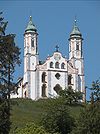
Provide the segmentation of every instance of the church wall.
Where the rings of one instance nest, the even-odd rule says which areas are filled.
[[[14,98],[22,98],[23,94],[21,93],[23,93],[22,88],[23,83],[21,82],[23,82],[22,80],[19,84],[18,82],[18,87],[19,87],[17,91],[17,93],[11,93],[11,96],[9,97]]]
[[[81,61],[80,60],[76,60],[75,63],[76,68],[78,68],[78,74],[81,74]]]
[[[78,74],[78,88],[81,92],[81,84],[82,86],[81,82],[82,80],[80,76]]]
[[[85,86],[84,82],[85,84],[84,80],[84,76],[83,75],[79,75],[79,80],[81,81],[78,81],[80,86],[80,91],[83,92],[85,88]]]
[[[50,70],[57,70],[60,71],[58,70],[63,71],[67,71],[67,60],[64,58],[62,56],[60,52],[54,52],[53,56],[49,58],[46,62],[47,62],[47,68]],[[56,69],[55,66],[56,62],[60,63],[59,64],[59,69]],[[61,69],[61,65],[62,63],[66,64],[64,65],[64,69]],[[53,62],[53,67],[51,69],[50,66],[50,62]]]
[[[48,71],[48,84],[47,82],[48,86],[48,97],[52,97],[52,93],[51,86],[52,83],[51,78],[51,71]]]
[[[54,52],[53,56],[52,57],[48,57],[46,61],[43,65],[40,65],[39,76],[39,98],[41,97],[42,93],[42,88],[43,84],[47,85],[46,86],[46,96],[49,97],[55,96],[58,94],[54,91],[54,87],[58,84],[63,88],[61,89],[66,89],[64,88],[68,87],[68,79],[67,68],[68,70],[67,64],[67,60],[64,58],[62,56],[60,52]],[[46,82],[44,83],[42,81],[42,73],[45,72],[46,74]],[[56,62],[59,62],[59,68],[56,68],[55,66]],[[58,74],[61,76],[58,78],[56,78],[55,75]],[[64,68],[61,68],[61,64],[64,63]],[[50,65],[51,61],[53,64],[53,65],[51,68]]]
[[[52,70],[51,75],[51,90],[50,88],[51,93],[50,94],[54,96],[58,95],[57,94],[54,90],[54,87],[58,84],[62,87],[63,91],[67,86],[67,73],[65,72],[59,72],[60,71],[54,72]],[[59,81],[55,76],[58,72],[60,74],[60,76]],[[49,82],[49,81],[48,80],[48,82]]]
[[[72,74],[72,89],[76,90],[77,92],[78,88],[78,84],[76,83],[78,83],[78,79],[77,74]]]
[[[42,88],[43,84],[47,85],[46,86],[46,96],[49,97],[56,96],[57,94],[54,90],[54,86],[55,88],[56,84],[59,84],[62,88],[63,89],[64,89],[68,86],[67,81],[67,72],[52,71],[49,71],[45,70],[43,71],[39,71],[39,85],[38,83],[39,90],[38,95],[39,93],[38,97],[41,98],[42,96],[41,97],[42,93]],[[45,83],[42,82],[42,75],[44,71],[46,73],[45,82]],[[60,79],[58,80],[55,76],[58,72],[60,75]]]
[[[30,80],[30,83],[31,85],[29,90],[30,90],[30,98],[34,100],[36,99],[36,72],[33,71],[33,72],[31,72],[31,80]],[[31,89],[31,90],[30,89]]]

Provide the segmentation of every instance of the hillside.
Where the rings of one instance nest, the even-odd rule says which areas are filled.
[[[10,134],[13,134],[14,129],[21,127],[22,127],[26,124],[30,122],[31,122],[35,121],[33,122],[38,123],[43,113],[45,113],[47,106],[48,100],[45,100],[33,101],[29,99],[13,99],[12,102],[11,118],[12,123],[11,127],[11,131]],[[74,106],[70,106],[70,111],[72,115],[72,116],[77,117],[79,114],[81,107],[82,106],[76,105]]]

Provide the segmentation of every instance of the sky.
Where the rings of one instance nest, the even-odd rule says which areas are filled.
[[[23,36],[24,32],[29,20],[29,16],[32,16],[33,22],[35,25],[37,29],[39,35],[38,36],[38,44],[39,56],[41,60],[45,60],[48,55],[52,55],[55,50],[55,46],[59,44],[59,50],[62,54],[62,55],[67,57],[68,59],[68,46],[69,42],[68,40],[70,33],[72,30],[74,22],[76,15],[77,23],[77,24],[81,32],[84,39],[83,42],[84,63],[85,73],[85,82],[86,86],[91,87],[92,81],[99,79],[100,75],[100,1],[98,0],[83,0],[85,1],[80,0],[74,1],[76,0],[47,0],[49,1],[43,0],[36,0],[38,1],[32,0],[19,0],[21,1],[13,0],[10,1],[2,0],[0,2],[0,11],[3,11],[3,16],[5,21],[8,21],[8,25],[6,30],[6,34],[12,33],[16,34],[16,36],[15,41],[19,48],[21,48],[21,60],[22,62],[20,67],[16,67],[15,73],[14,76],[14,80],[17,80],[18,77],[23,76],[23,55],[24,49]],[[90,92],[91,91],[87,90],[87,99],[89,99]]]

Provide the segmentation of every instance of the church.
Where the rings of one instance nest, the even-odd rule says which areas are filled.
[[[17,83],[19,88],[18,87],[17,93],[12,93],[11,96],[13,98],[29,98],[33,100],[37,100],[41,98],[52,98],[58,96],[58,92],[65,89],[69,86],[71,86],[74,91],[80,91],[84,93],[85,93],[84,65],[83,50],[82,48],[83,44],[83,40],[82,35],[77,25],[75,20],[73,28],[71,33],[70,33],[68,41],[69,41],[69,58],[63,57],[62,53],[59,51],[59,47],[57,45],[54,53],[47,57],[45,61],[41,61],[39,60],[38,43],[38,33],[36,28],[32,21],[32,17],[30,16],[29,22],[25,30],[24,35],[24,73],[22,78],[19,78]],[[83,100],[85,99],[83,95]]]

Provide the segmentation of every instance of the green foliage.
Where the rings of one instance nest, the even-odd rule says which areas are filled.
[[[13,34],[5,35],[5,30],[8,22],[4,22],[4,18],[0,16],[0,134],[8,134],[10,130],[10,108],[11,110],[10,101],[10,95],[11,91],[15,89],[15,84],[13,82],[13,74],[15,71],[15,67],[20,64],[20,59],[19,54],[20,56],[20,51],[19,51],[20,49],[16,46],[14,41],[15,37],[15,35]],[[2,15],[2,12],[0,12],[0,15]]]
[[[4,18],[0,16],[0,35],[5,35],[5,30],[8,22],[4,22],[3,20]],[[0,12],[0,15],[2,15],[2,12]]]
[[[78,121],[77,121],[75,129],[74,128],[71,134],[100,134],[100,102],[97,102],[91,105],[91,104],[88,105],[81,111]]]
[[[78,99],[75,102],[75,97],[71,102],[71,106],[70,103],[71,98],[67,100],[68,94],[67,95],[65,90],[62,95],[58,98],[52,99],[41,99],[37,101],[33,101],[28,99],[16,99],[15,101],[19,102],[18,103],[12,107],[12,114],[11,118],[12,122],[11,129],[11,134],[14,132],[15,133],[16,128],[21,129],[23,129],[26,124],[27,122],[27,124],[34,121],[37,124],[43,126],[46,131],[52,134],[53,134],[56,132],[58,132],[60,134],[68,134],[66,133],[75,134],[99,134],[100,118],[100,102],[98,101],[93,101],[93,103],[91,104],[84,105],[76,103]],[[74,95],[73,91],[68,91],[70,97],[71,93],[72,94]],[[41,124],[38,123],[40,123],[39,121],[41,118]],[[43,115],[42,120],[41,117],[42,113]],[[92,100],[94,100],[93,97],[92,95]],[[80,113],[80,109],[82,109],[81,111]],[[74,120],[73,118],[74,116]]]
[[[13,133],[16,134],[50,134],[46,132],[43,128],[43,127],[36,126],[34,123],[30,123],[28,124],[23,128],[19,128]]]
[[[6,69],[4,72],[5,65],[6,64],[5,61],[6,54],[5,56],[5,51],[4,51],[2,46],[4,46],[5,42],[4,43],[5,31],[7,24],[7,22],[4,22],[2,17],[0,16],[0,134],[8,134],[10,130],[10,123],[11,125],[10,118],[10,105],[9,105],[10,103],[8,99],[7,101],[6,94],[4,91],[6,89],[7,91],[6,85],[7,83],[5,79],[4,80],[4,76],[7,77],[6,73]],[[0,12],[0,14],[1,16],[2,12]]]
[[[100,81],[98,80],[92,82],[92,87],[89,89],[91,89],[93,94],[92,94],[91,98],[92,96],[92,101],[94,97],[94,101],[100,101]]]
[[[30,100],[32,99],[20,99],[16,98],[18,99],[12,99],[12,102],[15,104],[12,104],[11,119],[12,123],[10,133],[12,134],[15,129],[18,128],[22,128],[27,124],[33,121],[37,124],[39,121],[42,113],[45,113],[45,102],[41,100],[35,101]]]
[[[7,91],[8,90],[9,95],[10,93],[10,91],[14,89],[13,76],[13,74],[15,70],[15,66],[18,64],[20,64],[19,57],[20,54],[19,49],[16,45],[15,47],[14,39],[14,35],[10,34],[5,36],[0,37],[0,62],[1,66],[0,68],[0,72],[1,78],[0,76],[1,85],[4,85],[4,89],[2,89]]]
[[[8,98],[10,98],[10,94],[11,90],[14,90],[15,84],[14,86],[13,79],[13,74],[15,70],[16,65],[20,65],[20,49],[16,46],[14,41],[15,37],[15,35],[13,34],[5,35],[5,31],[4,31],[7,25],[7,23],[5,22],[3,22],[3,18],[1,16],[0,19],[1,17],[0,27],[1,31],[0,29],[0,90],[4,90],[2,91],[6,90],[4,91],[9,94],[7,94],[8,96]]]
[[[61,134],[65,134],[69,133],[72,129],[72,128],[74,125],[74,118],[73,120],[72,116],[69,115],[69,110],[67,109],[69,109],[67,105],[65,104],[63,100],[58,98],[59,99],[51,99],[48,104],[48,108],[46,112],[42,118],[41,123],[45,129],[49,132],[53,134],[56,132],[60,133]]]
[[[20,99],[16,98],[18,99],[12,99],[12,101],[14,104],[13,106],[12,104],[11,117],[11,123],[12,121],[11,127],[10,134],[12,134],[15,129],[18,128],[22,128],[27,124],[34,121],[36,123],[34,124],[39,124],[40,126],[40,123],[39,123],[41,119],[43,113],[44,116],[50,108],[51,104],[52,102],[53,104],[53,100],[51,99],[41,99],[37,101],[33,101],[29,99]],[[78,117],[80,112],[81,106],[76,104],[77,105],[72,105],[67,107],[69,108],[66,110],[70,109],[70,111],[69,111],[72,116],[76,118]]]
[[[86,105],[86,107],[83,107],[85,108],[81,111],[78,121],[76,123],[76,128],[74,129],[73,130],[71,134],[100,134],[100,128],[99,130],[100,126],[100,81],[98,80],[92,82],[92,87],[90,89],[92,90],[91,97],[91,104]]]
[[[64,98],[66,99],[67,103],[71,104],[74,103],[79,102],[77,101],[82,100],[82,92],[78,91],[73,91],[72,87],[70,86],[69,85],[68,89],[62,90],[59,92],[59,95]]]
[[[1,100],[0,98],[0,134],[9,134],[10,128],[10,123],[11,125],[10,118],[10,109],[8,103],[9,102],[5,99]]]

